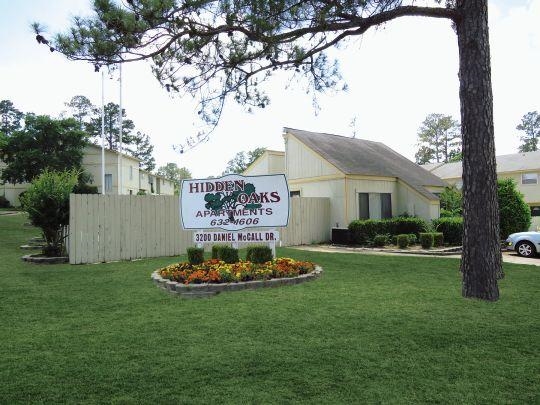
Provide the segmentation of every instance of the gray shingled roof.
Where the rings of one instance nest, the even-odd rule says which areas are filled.
[[[382,143],[330,134],[312,132],[289,128],[284,128],[284,132],[291,134],[346,174],[392,177],[400,179],[429,199],[438,199],[435,195],[428,191],[425,186],[445,187],[446,183],[436,176],[388,147]]]
[[[497,173],[501,173],[521,171],[540,171],[540,151],[536,151],[532,152],[527,152],[496,156],[497,168]],[[448,178],[462,178],[462,162],[456,162],[454,163],[447,163],[433,169],[426,168],[436,175],[443,179]]]

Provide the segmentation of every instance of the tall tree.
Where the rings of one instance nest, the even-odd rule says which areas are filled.
[[[95,1],[96,17],[78,19],[67,34],[57,36],[53,43],[54,47],[71,59],[90,61],[98,66],[123,62],[152,59],[155,76],[168,91],[183,91],[199,98],[202,118],[215,125],[221,114],[227,96],[246,106],[265,107],[269,100],[259,84],[279,69],[289,70],[301,80],[307,80],[316,91],[341,85],[336,65],[325,52],[346,38],[360,35],[372,28],[396,19],[409,16],[439,18],[451,21],[456,33],[459,52],[459,72],[463,152],[464,246],[461,263],[463,296],[496,301],[499,297],[497,277],[502,271],[498,233],[493,108],[488,21],[488,0],[447,0],[442,7],[442,0],[428,1],[419,6],[415,0],[335,0],[329,1],[265,0],[151,1],[131,0],[122,5],[109,0]],[[36,24],[37,41],[42,44],[44,38]]]
[[[191,179],[192,175],[190,171],[185,167],[180,167],[175,163],[168,163],[164,166],[160,166],[157,171],[157,174],[165,177],[170,180],[174,181],[174,191],[176,195],[178,195],[181,181],[185,179]]]
[[[155,160],[152,154],[154,147],[150,142],[149,136],[137,130],[137,133],[131,136],[131,143],[126,146],[126,152],[132,156],[136,158],[141,160],[139,167],[147,171],[153,171],[156,165]]]
[[[0,155],[7,166],[3,169],[1,178],[3,182],[15,183],[30,182],[46,169],[60,171],[81,168],[84,147],[87,143],[87,134],[79,128],[77,121],[71,118],[67,119],[54,119],[48,116],[37,116],[30,114],[26,116],[24,129],[14,132],[7,140],[0,151]]]
[[[120,137],[119,114],[120,105],[110,102],[105,105],[104,111],[105,131],[105,139],[107,149],[118,151],[119,149]],[[101,139],[102,117],[100,108],[94,108],[92,116],[86,128],[93,141],[97,144],[101,144]],[[122,126],[122,143],[123,147],[132,143],[133,141],[132,131],[134,130],[135,126],[131,119],[126,118],[126,114],[125,109],[122,109],[122,115],[123,119]]]
[[[96,109],[96,108],[86,96],[82,95],[76,95],[68,102],[64,103],[68,109],[67,114],[72,117],[76,119],[82,130],[87,125],[92,114]]]
[[[13,104],[10,100],[0,100],[0,117],[1,115],[0,131],[3,132],[6,136],[10,136],[13,132],[21,128],[21,122],[25,114],[15,108]]]
[[[246,152],[242,151],[237,153],[232,159],[228,161],[226,168],[223,173],[223,175],[233,173],[240,174],[246,170],[249,165],[265,152],[266,148],[259,147],[251,151]]]
[[[459,123],[450,116],[435,113],[427,116],[418,132],[418,150],[415,156],[417,164],[423,164],[431,162],[442,162],[447,163],[457,156],[461,155],[461,136]]]
[[[521,144],[519,147],[519,152],[529,152],[538,150],[538,140],[540,136],[540,114],[536,111],[532,111],[534,112],[529,112],[522,117],[522,121],[515,129],[526,132],[520,135]]]

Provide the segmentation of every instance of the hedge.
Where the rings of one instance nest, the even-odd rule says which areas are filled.
[[[445,242],[452,245],[462,245],[463,225],[463,217],[446,217],[444,218],[440,218],[436,220],[433,220],[433,225],[437,232],[443,233]]]
[[[374,240],[376,235],[382,235],[386,234],[390,235],[409,234],[414,234],[417,238],[420,233],[427,231],[429,227],[428,223],[421,218],[415,217],[397,217],[392,219],[380,220],[358,220],[352,221],[349,225],[349,229],[351,236],[351,241],[356,244],[365,245]]]

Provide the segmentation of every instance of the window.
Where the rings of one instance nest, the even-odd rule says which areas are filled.
[[[130,166],[129,169],[130,169],[129,174],[129,179],[132,180],[133,180],[133,166]]]
[[[389,193],[382,193],[380,194],[381,200],[381,218],[384,219],[390,218],[392,217],[392,213],[391,194]]]
[[[359,193],[358,195],[359,209],[359,219],[368,219],[370,218],[369,211],[369,193]]]
[[[538,184],[538,173],[523,173],[521,177],[521,183],[524,184]]]
[[[540,206],[531,206],[531,216],[534,217],[540,217]]]
[[[105,192],[111,192],[112,190],[112,174],[105,174]]]
[[[300,197],[301,193],[300,194],[300,190],[296,190],[294,191],[290,191],[290,197]]]

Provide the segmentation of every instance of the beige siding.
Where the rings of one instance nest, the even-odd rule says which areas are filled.
[[[122,190],[120,190],[120,194],[129,194],[131,190],[135,195],[139,189],[139,161],[128,156],[122,155],[121,163],[122,167]],[[102,190],[101,155],[101,148],[94,146],[87,146],[85,149],[82,164],[85,170],[93,176],[93,184],[97,186],[100,194]],[[112,174],[112,190],[106,194],[119,194],[119,170],[118,170],[120,163],[119,154],[113,151],[105,150],[105,174]]]
[[[269,158],[268,154],[265,154],[260,157],[247,168],[243,173],[243,174],[247,176],[262,175],[270,174],[269,169]]]
[[[243,173],[243,175],[250,176],[261,175],[276,174],[280,174],[285,173],[285,159],[284,152],[276,151],[268,151],[268,150],[251,164]]]
[[[377,204],[377,194],[384,193],[391,193],[392,211],[393,216],[399,214],[398,209],[397,181],[394,179],[381,180],[359,179],[351,179],[347,178],[347,203],[345,208],[346,210],[346,223],[342,224],[347,227],[350,222],[359,218],[359,201],[358,193],[370,193],[370,219],[381,219],[380,204],[380,196]]]
[[[345,211],[345,178],[340,179],[324,180],[316,180],[312,181],[304,180],[289,181],[289,189],[292,191],[300,191],[300,196],[312,198],[315,197],[325,197],[330,199],[330,215],[329,219],[331,226],[345,227],[349,224],[346,222]],[[297,197],[293,197],[290,201],[294,201]]]
[[[535,203],[540,205],[540,172],[531,171],[523,172],[524,173],[537,173],[539,180],[538,184],[522,184],[522,173],[502,173],[498,174],[498,178],[512,178],[517,183],[517,187],[520,192],[524,195],[524,200],[529,204]]]
[[[397,188],[398,200],[397,215],[404,213],[417,216],[429,221],[433,219],[436,219],[440,217],[439,201],[432,201],[423,196],[402,181],[398,181]]]
[[[286,172],[289,180],[304,178],[311,178],[324,176],[341,175],[343,174],[334,166],[296,139],[294,136],[286,135],[285,141],[286,147]]]
[[[70,263],[76,264],[115,261],[184,254],[187,248],[193,245],[193,231],[183,231],[180,224],[179,201],[178,196],[149,196],[81,195],[71,194],[70,199],[70,220],[69,251]],[[295,198],[292,202],[288,228],[276,228],[280,233],[282,246],[290,246],[330,240],[330,225],[329,221],[330,203],[327,198]]]

